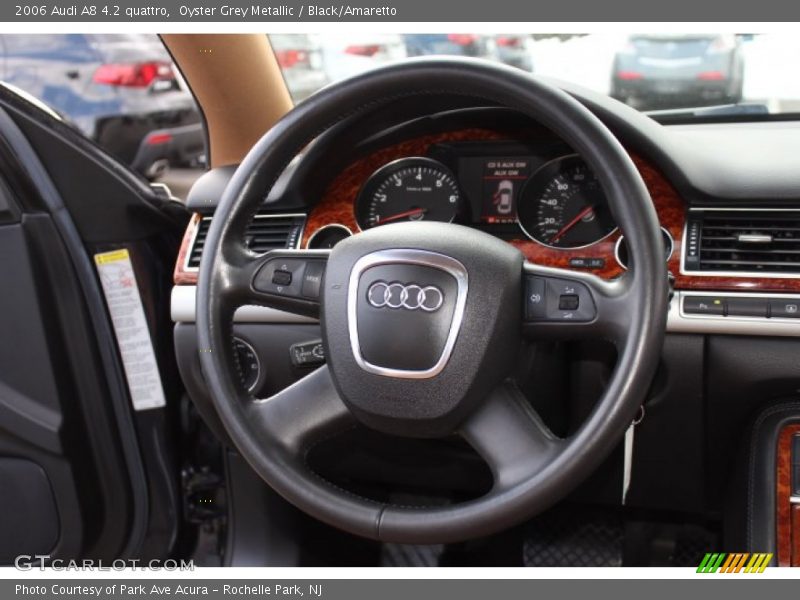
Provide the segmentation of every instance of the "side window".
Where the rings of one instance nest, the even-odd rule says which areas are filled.
[[[67,34],[11,35],[0,35],[0,48],[3,52],[2,71],[3,82],[44,104],[70,125],[97,143],[117,159],[148,180],[166,182],[178,197],[183,197],[204,166],[206,158],[205,137],[199,112],[192,96],[180,77],[160,39],[154,34]]]

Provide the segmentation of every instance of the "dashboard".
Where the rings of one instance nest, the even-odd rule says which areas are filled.
[[[284,217],[288,233],[277,247],[328,249],[351,234],[401,221],[443,220],[483,230],[518,248],[527,260],[542,265],[587,272],[605,279],[620,277],[634,258],[628,255],[623,232],[617,228],[596,175],[562,138],[515,113],[489,107],[472,107],[398,121],[398,116],[329,131],[310,146],[265,196],[264,210],[255,216],[253,241]],[[750,197],[742,199],[740,186],[724,186],[759,166],[760,157],[751,155],[750,162],[718,164],[727,144],[738,149],[746,137],[784,136],[779,128],[728,126],[725,139],[715,126],[665,127],[634,111],[615,130],[645,182],[661,225],[665,257],[675,291],[668,322],[669,331],[783,336],[800,334],[800,297],[800,186],[785,185],[796,171],[772,165],[768,168],[782,176],[750,179]],[[196,281],[203,236],[234,167],[211,170],[194,187],[187,203],[196,213],[186,234],[174,277],[177,286],[192,286]],[[181,319],[193,321],[193,304],[188,290],[173,293],[184,298],[172,312]],[[786,147],[772,138],[769,147]],[[273,313],[258,320],[276,318]]]

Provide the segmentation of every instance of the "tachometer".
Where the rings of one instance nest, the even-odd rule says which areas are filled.
[[[599,181],[586,163],[579,156],[573,155],[556,159],[544,165],[537,171],[523,188],[518,205],[518,218],[520,226],[531,239],[548,246],[559,248],[579,248],[599,241],[615,231],[616,226],[609,211],[605,196]]]
[[[386,165],[374,173],[365,184],[358,196],[355,209],[357,222],[362,229],[403,221],[431,221],[452,222],[459,212],[461,203],[461,196],[456,179],[449,169],[437,161],[421,157],[400,159]]]

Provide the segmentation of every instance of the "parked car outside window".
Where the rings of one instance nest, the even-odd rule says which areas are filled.
[[[25,34],[0,36],[0,80],[35,97],[118,159],[148,179],[154,180],[164,175],[170,167],[195,167],[205,163],[205,139],[200,116],[193,99],[158,36],[151,34]]]

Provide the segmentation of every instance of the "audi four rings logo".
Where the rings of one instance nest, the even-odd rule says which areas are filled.
[[[377,281],[370,286],[367,293],[367,298],[370,305],[376,308],[387,307],[393,309],[421,310],[427,312],[434,312],[442,306],[444,299],[443,292],[436,286],[422,286],[415,284],[388,283],[384,281]]]

